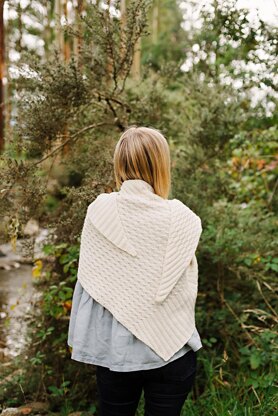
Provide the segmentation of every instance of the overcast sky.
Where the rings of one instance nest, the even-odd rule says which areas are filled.
[[[250,10],[250,14],[252,15],[256,15],[258,9],[259,15],[262,19],[271,23],[275,25],[277,25],[278,21],[278,1],[276,0],[238,0],[237,3],[238,7],[242,7],[247,8]]]

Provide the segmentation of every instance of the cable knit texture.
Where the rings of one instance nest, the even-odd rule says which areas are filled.
[[[201,219],[188,207],[177,199],[166,200],[155,194],[153,186],[138,178],[124,181],[119,192],[101,193],[88,207],[82,230],[80,252],[77,277],[84,288],[93,298],[111,312],[118,321],[166,361],[189,340],[195,329],[195,306],[198,288],[198,266],[195,254],[202,230]]]

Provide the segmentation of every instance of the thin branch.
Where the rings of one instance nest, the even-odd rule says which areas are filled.
[[[40,160],[33,163],[32,165],[37,165],[41,163],[53,155],[57,152],[58,152],[67,144],[72,141],[73,142],[74,142],[78,139],[80,134],[82,134],[87,131],[92,129],[98,127],[105,125],[112,124],[114,125],[114,123],[101,122],[103,123],[98,123],[91,125],[87,126],[75,133],[71,136],[63,143],[54,149]]]
[[[107,97],[106,99],[105,99],[107,103],[115,118],[114,121],[117,126],[122,130],[124,130],[124,126],[123,125],[118,117],[116,110],[115,110],[110,101]]]
[[[224,301],[224,302],[227,307],[231,313],[234,317],[236,321],[240,324],[240,326],[244,331],[248,337],[252,342],[254,345],[258,347],[258,344],[256,342],[245,327],[243,323],[242,323],[240,319],[232,308],[226,300],[225,298]]]
[[[261,288],[259,281],[257,280],[256,282],[258,289],[266,304],[271,311],[277,319],[277,316],[278,318],[278,314],[277,313],[272,307],[264,295]],[[276,322],[277,320],[276,318]]]

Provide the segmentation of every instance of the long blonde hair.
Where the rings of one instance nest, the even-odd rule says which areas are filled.
[[[146,127],[139,127],[132,125],[126,129],[120,138],[115,148],[113,160],[114,164],[114,171],[117,189],[119,190],[124,181],[130,179],[140,179],[145,181],[153,187],[155,193],[165,199],[168,198],[171,186],[171,172],[170,151],[168,143],[166,139],[160,131],[154,128]]]

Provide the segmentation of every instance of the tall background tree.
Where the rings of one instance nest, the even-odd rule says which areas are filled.
[[[5,0],[1,0],[0,3],[0,153],[4,148],[4,78],[5,58],[5,45],[4,16],[4,4]]]

